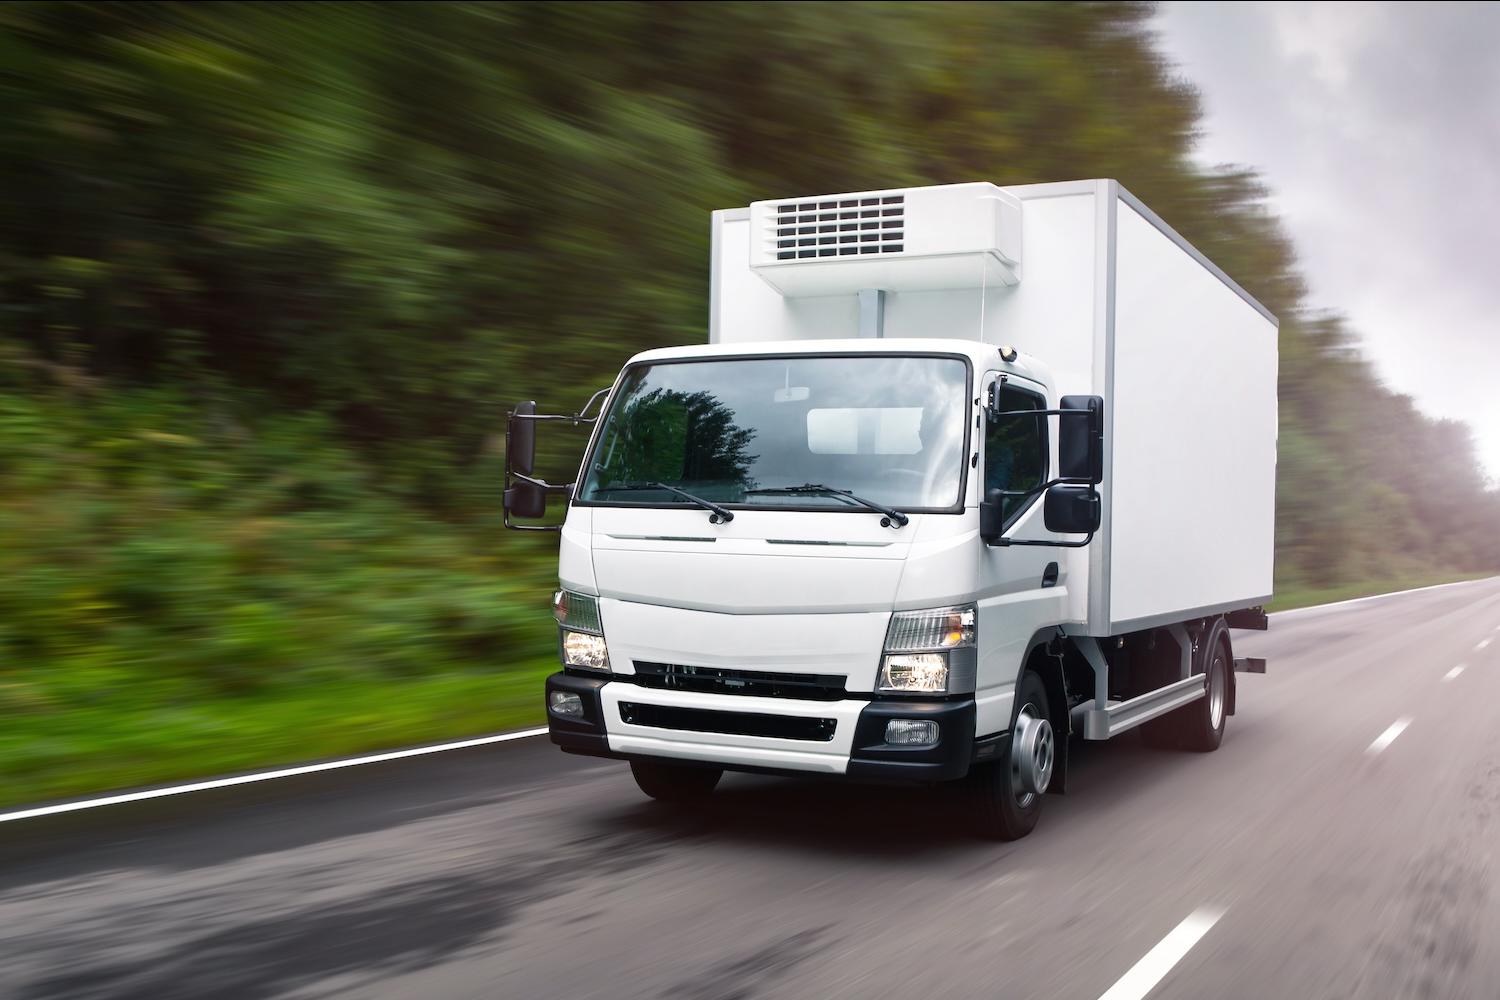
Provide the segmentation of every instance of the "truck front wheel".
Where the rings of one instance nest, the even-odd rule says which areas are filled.
[[[653,761],[631,761],[630,765],[633,777],[642,792],[654,799],[665,802],[682,802],[704,798],[711,793],[721,778],[722,771],[716,768],[692,766]]]
[[[1003,742],[998,761],[975,770],[971,777],[979,832],[985,837],[1007,841],[1016,840],[1030,833],[1039,819],[1043,797],[1050,781],[1056,754],[1056,735],[1052,729],[1045,687],[1036,672],[1026,671],[1017,687],[1016,708],[1010,733]]]

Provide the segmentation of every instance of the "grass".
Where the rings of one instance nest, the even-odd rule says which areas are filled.
[[[1455,582],[1488,578],[1495,574],[1488,573],[1454,574],[1429,573],[1407,575],[1373,582],[1369,581],[1324,587],[1290,586],[1278,587],[1274,598],[1267,606],[1267,610],[1273,612],[1314,605],[1330,603],[1362,597]]]
[[[549,659],[508,665],[492,673],[466,673],[400,680],[374,678],[298,687],[259,696],[215,700],[187,706],[119,709],[104,702],[86,710],[11,716],[0,731],[0,808],[136,787],[159,785],[533,726],[543,720],[542,682],[556,664]]]

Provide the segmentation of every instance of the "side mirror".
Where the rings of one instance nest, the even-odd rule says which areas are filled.
[[[1091,487],[1072,485],[1056,485],[1047,490],[1044,500],[1044,523],[1048,531],[1067,534],[1092,534],[1100,528],[1102,512],[1100,494]]]
[[[524,401],[518,403],[508,419],[506,461],[509,470],[528,476],[532,473],[535,459],[535,444],[536,440],[535,427],[536,421],[524,418],[534,415],[536,411],[536,401]]]
[[[503,507],[508,514],[518,517],[531,519],[540,518],[545,514],[547,494],[542,486],[523,480],[515,480],[503,493]]]
[[[1098,396],[1069,395],[1061,398],[1060,407],[1058,452],[1060,477],[1097,484],[1103,481],[1103,399]],[[1050,511],[1051,495],[1049,491],[1048,503]]]

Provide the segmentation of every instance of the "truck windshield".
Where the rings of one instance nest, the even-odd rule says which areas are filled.
[[[968,391],[968,366],[961,358],[929,356],[821,356],[723,359],[638,365],[627,370],[604,418],[577,497],[581,502],[659,506],[687,505],[687,500],[653,484],[676,487],[710,502],[757,507],[820,507],[859,510],[838,493],[782,489],[816,482],[898,509],[946,509],[960,504]]]

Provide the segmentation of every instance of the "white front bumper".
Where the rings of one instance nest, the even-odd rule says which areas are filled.
[[[863,700],[813,701],[711,694],[647,688],[624,682],[610,682],[600,690],[606,732],[610,751],[745,766],[844,774],[847,769],[859,714],[870,702]],[[667,729],[627,724],[619,710],[621,701],[666,707],[749,713],[808,718],[830,718],[836,721],[833,738],[825,742]]]

